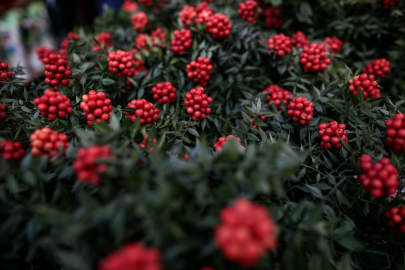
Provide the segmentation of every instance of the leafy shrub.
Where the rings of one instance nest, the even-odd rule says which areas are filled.
[[[203,13],[198,19],[215,25],[210,14],[219,13],[228,17],[231,28],[229,38],[225,28],[223,39],[212,28],[207,33],[203,24],[183,25],[178,15],[185,4],[182,0],[164,1],[143,1],[135,5],[126,2],[126,10],[136,7],[148,16],[136,16],[138,32],[131,23],[131,12],[108,10],[96,20],[92,30],[78,29],[77,34],[65,41],[61,52],[67,59],[71,74],[68,85],[58,85],[57,90],[71,101],[72,114],[61,114],[61,118],[42,116],[33,99],[42,97],[49,87],[41,77],[24,88],[15,76],[23,72],[21,67],[10,68],[13,76],[0,81],[2,96],[1,101],[7,108],[0,124],[2,138],[20,142],[27,153],[19,164],[14,160],[1,159],[0,186],[0,269],[51,269],[80,270],[97,269],[100,261],[104,262],[100,269],[112,268],[111,254],[151,254],[151,266],[158,260],[163,269],[199,269],[210,266],[217,270],[244,268],[231,260],[215,244],[215,229],[221,222],[220,213],[240,197],[265,207],[277,227],[278,246],[272,251],[262,252],[253,269],[404,269],[403,239],[388,226],[384,213],[393,207],[401,207],[403,201],[404,155],[384,144],[388,133],[384,122],[405,111],[403,92],[404,86],[405,26],[403,1],[384,10],[382,3],[372,0],[313,1],[275,0],[259,2],[263,12],[260,20],[249,23],[238,16],[239,2],[219,1],[198,5]],[[400,185],[396,196],[372,197],[356,179],[361,173],[359,158],[364,154],[370,155],[375,162],[386,156],[399,171]],[[188,78],[187,65],[200,56],[209,59],[212,66],[204,93],[213,99],[209,115],[195,122],[183,104],[187,93],[201,85]],[[391,70],[384,79],[376,77],[381,97],[365,98],[364,89],[349,90],[349,80],[358,75],[366,64],[380,58],[389,59]],[[319,46],[330,61],[324,72],[304,73],[302,50],[293,44],[306,45],[305,37],[312,43],[322,43],[328,36],[327,42],[338,42]],[[34,157],[31,149],[45,146],[35,142],[40,133],[30,134],[45,127],[67,135],[68,140],[52,149],[53,157],[44,156]],[[346,126],[347,138],[337,147],[320,147],[319,124],[333,121]],[[90,106],[89,90],[106,93],[101,100],[111,99],[112,113],[91,110],[100,120],[83,115],[84,108]],[[184,26],[192,31],[192,45],[181,54],[171,51],[172,32]],[[158,109],[158,120],[141,122],[141,117],[126,118],[139,110],[126,106],[144,99]],[[268,48],[268,40],[278,32],[290,37],[298,31],[304,32],[293,37],[291,50],[279,54]],[[161,82],[171,82],[177,96],[176,101],[157,103],[151,89]],[[126,51],[131,57],[131,78],[117,71],[109,52]],[[307,98],[313,105],[311,119],[305,120],[308,112],[297,105],[298,115],[288,113],[287,103],[296,96]],[[273,21],[263,18],[276,12],[268,7],[280,7],[281,15],[276,18],[278,29],[266,28]],[[280,85],[280,95],[272,100],[268,89],[279,89],[270,85]],[[80,163],[74,164],[78,148],[88,148],[80,151]],[[120,268],[129,266],[117,256]],[[388,214],[392,228],[394,220],[393,211]],[[125,250],[114,253],[129,243]],[[227,18],[215,15],[226,23]],[[107,147],[99,150],[94,144]],[[193,8],[197,2],[187,2]],[[132,243],[143,243],[143,247]]]

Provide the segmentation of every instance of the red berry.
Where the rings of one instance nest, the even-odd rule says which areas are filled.
[[[248,0],[244,2],[239,4],[239,8],[238,13],[241,18],[250,23],[251,23],[259,19],[262,12],[262,9],[259,7],[257,2],[252,0]]]

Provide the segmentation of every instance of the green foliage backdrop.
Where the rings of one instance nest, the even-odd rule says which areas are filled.
[[[381,3],[373,0],[305,1],[285,0],[265,0],[263,6],[280,6],[285,22],[280,29],[266,29],[262,20],[251,25],[238,17],[238,2],[228,0],[209,3],[213,10],[229,17],[233,26],[230,37],[221,41],[214,40],[200,27],[192,26],[193,41],[192,50],[180,57],[169,49],[171,31],[181,28],[178,13],[186,2],[173,0],[157,14],[139,4],[140,9],[144,10],[153,29],[161,26],[166,33],[166,46],[139,52],[148,70],[131,78],[131,87],[127,90],[127,81],[108,71],[107,55],[101,51],[92,52],[94,37],[101,31],[112,33],[114,43],[113,50],[134,48],[134,39],[138,34],[130,23],[130,13],[108,10],[95,20],[93,29],[77,29],[81,39],[70,43],[68,51],[73,81],[58,89],[72,100],[73,115],[52,122],[42,117],[32,101],[48,88],[42,77],[23,88],[17,78],[8,82],[0,81],[1,103],[7,106],[7,121],[1,121],[0,138],[20,141],[25,149],[29,149],[29,135],[39,128],[48,126],[68,135],[71,143],[66,155],[50,161],[27,154],[20,165],[1,161],[0,188],[0,269],[49,269],[82,270],[96,269],[98,261],[127,242],[136,241],[159,249],[163,254],[162,265],[166,270],[199,269],[204,265],[211,265],[217,270],[243,268],[226,260],[214,244],[213,226],[219,224],[219,211],[240,196],[267,207],[278,226],[279,245],[276,251],[266,255],[253,269],[404,269],[404,241],[387,226],[383,211],[403,203],[402,191],[393,201],[386,196],[376,199],[366,192],[356,179],[360,172],[358,160],[361,154],[367,153],[377,159],[386,155],[399,170],[399,179],[404,179],[404,154],[395,154],[385,144],[386,132],[385,121],[399,112],[404,113],[405,65],[405,2],[384,10]],[[312,42],[321,42],[327,36],[336,36],[344,42],[341,54],[331,58],[332,62],[324,74],[305,74],[299,63],[299,49],[280,59],[271,56],[262,41],[277,33],[289,35],[302,30]],[[186,77],[186,65],[198,56],[209,57],[214,67],[206,91],[214,100],[211,115],[201,122],[191,122],[183,104],[184,94],[198,85]],[[151,87],[161,81],[171,81],[180,93],[176,104],[157,105],[160,119],[149,128],[125,119],[126,104],[133,98],[144,98],[153,102]],[[99,187],[77,182],[72,166],[76,150],[96,143],[109,145],[117,157],[104,160],[109,166]],[[314,118],[309,126],[294,123],[284,110],[272,111],[261,91],[271,84],[277,84],[291,91],[294,95],[305,96],[314,103]],[[383,97],[365,101],[349,92],[347,83],[369,61],[384,57],[390,61],[392,70],[385,80],[378,80]],[[81,96],[91,89],[106,92],[114,108],[111,122],[88,126],[80,108]],[[340,150],[327,150],[319,146],[318,123],[333,121],[346,124],[349,140]],[[223,152],[213,155],[212,146],[219,137],[230,134],[240,137],[247,150],[243,152],[234,140],[227,143]],[[138,148],[145,134],[149,134],[148,146],[155,137],[157,142],[152,153]],[[266,122],[255,121],[262,129],[249,128],[250,117],[257,115],[269,116]],[[187,152],[191,161],[186,161],[181,157]],[[17,67],[12,71],[17,74],[23,71]],[[197,2],[185,1],[194,7]],[[400,192],[405,185],[401,181]]]

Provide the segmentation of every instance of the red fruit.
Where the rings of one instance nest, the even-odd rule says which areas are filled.
[[[67,37],[61,42],[60,47],[59,53],[60,53],[63,58],[65,58],[67,57],[67,53],[68,45],[70,44],[70,40],[77,40],[79,39],[79,35],[75,33],[71,32],[70,31],[67,35]],[[52,62],[52,58],[53,60],[57,60],[56,58],[49,56],[49,58]],[[66,63],[67,65],[67,62]]]
[[[201,119],[205,119],[205,117],[211,113],[211,109],[207,106],[212,103],[212,98],[207,96],[204,92],[204,88],[202,87],[198,87],[195,89],[191,89],[189,93],[186,93],[184,103],[186,105],[187,111],[188,114],[193,115],[193,121],[197,121]]]
[[[59,155],[59,150],[61,150],[64,156],[67,149],[71,143],[67,142],[68,138],[65,134],[60,133],[47,127],[44,128],[35,130],[30,136],[30,146],[32,147],[31,152],[33,156],[37,156],[42,155],[52,157]]]
[[[204,58],[200,56],[199,56],[196,61],[192,61],[186,66],[187,70],[187,74],[188,78],[192,79],[195,83],[199,83],[202,85],[201,86],[205,87],[210,78],[209,73],[213,68],[213,66],[208,58]]]
[[[238,13],[241,18],[250,23],[251,23],[259,19],[262,12],[262,9],[259,7],[257,2],[252,0],[248,0],[244,2],[239,4],[239,8]]]
[[[167,102],[172,103],[176,102],[177,96],[176,88],[172,86],[171,82],[160,82],[162,83],[158,83],[152,88],[153,98],[158,101],[159,104],[165,103]]]
[[[149,102],[144,99],[138,99],[140,100],[133,99],[132,101],[128,103],[127,108],[130,108],[136,110],[135,112],[132,111],[128,111],[125,113],[127,118],[128,118],[133,122],[135,122],[138,117],[140,117],[140,123],[143,124],[147,123],[149,124],[153,121],[157,121],[159,118],[158,113],[159,115],[159,110],[156,108],[154,108],[153,104]]]
[[[135,30],[143,32],[141,31],[143,31],[145,27],[148,22],[148,16],[143,12],[141,11],[136,13],[132,15],[131,16],[131,24],[134,26]]]
[[[117,51],[113,51],[109,53],[108,61],[109,65],[109,71],[115,73],[119,77],[125,76],[126,77],[131,77],[141,72],[146,71],[143,61],[139,60],[135,54],[136,50],[131,52],[132,53],[120,50]]]
[[[22,158],[26,153],[26,152],[23,148],[22,150],[22,146],[20,142],[14,142],[11,140],[5,140],[1,142],[0,143],[0,159],[3,158],[8,161],[14,160],[18,163],[20,162]]]
[[[229,37],[232,26],[229,19],[224,15],[219,13],[209,14],[202,12],[198,19],[197,20],[198,23],[205,24],[206,28],[205,27],[205,32],[207,32],[211,34],[212,38],[221,40],[225,38]],[[205,16],[205,20],[200,19],[201,16]]]
[[[58,91],[52,91],[51,89],[47,89],[44,95],[34,100],[34,104],[38,107],[38,109],[44,117],[48,117],[49,120],[53,121],[58,118],[64,118],[66,114],[71,114],[73,111],[70,105],[70,99],[63,95]]]
[[[241,141],[241,139],[239,137],[234,137],[233,135],[229,135],[225,138],[226,137],[220,137],[216,143],[213,146],[214,151],[218,152],[222,151],[222,150],[225,145],[227,141],[233,138],[237,138],[236,139],[240,145]],[[241,146],[242,150],[245,150],[245,147],[243,146]]]
[[[40,60],[45,64],[49,64],[49,58],[50,54],[57,54],[57,52],[55,50],[44,47],[38,47],[36,50],[37,55]],[[45,57],[47,60],[44,61]]]
[[[270,85],[268,88],[262,91],[264,93],[268,93],[267,98],[269,98],[269,105],[275,104],[278,111],[282,109],[281,100],[287,105],[288,105],[291,99],[291,97],[292,93],[287,90],[284,89],[277,85]]]
[[[383,195],[391,195],[395,192],[399,185],[398,176],[397,177],[398,170],[393,166],[388,158],[383,158],[379,161],[371,165],[372,160],[371,156],[365,154],[360,157],[360,167],[362,171],[362,175],[358,177],[359,182],[364,186],[365,190],[371,193],[375,197],[380,197]]]
[[[277,34],[270,38],[269,37],[268,44],[268,49],[275,52],[280,57],[281,57],[288,53],[291,53],[292,49],[291,41],[290,38],[281,33],[282,34]]]
[[[367,64],[362,70],[362,72],[370,75],[374,75],[375,77],[379,77],[378,76],[382,79],[383,79],[387,76],[385,75],[391,71],[390,67],[390,63],[386,58],[382,58],[373,61]]]
[[[377,88],[378,84],[374,79],[374,75],[369,75],[364,73],[360,75],[358,75],[349,80],[349,85],[350,83],[349,89],[353,94],[357,96],[359,86],[364,96],[364,100],[368,100],[366,99],[381,97],[380,90]]]
[[[324,40],[324,42],[326,46],[326,50],[328,50],[334,55],[338,54],[340,52],[342,45],[343,47],[343,42],[336,37],[326,37]]]
[[[252,203],[244,199],[237,199],[233,206],[223,208],[220,214],[221,223],[215,229],[215,243],[217,247],[223,254],[226,259],[240,264],[245,267],[253,267],[266,251],[273,251],[277,247],[276,226],[275,222],[270,217],[266,208],[260,205]]]
[[[46,57],[42,59],[45,64],[46,62],[44,76],[45,74],[45,82],[47,85],[51,85],[55,86],[63,82],[63,85],[67,85],[69,81],[65,78],[67,78],[71,75],[70,68],[67,64],[67,61],[62,58],[62,55],[58,54],[50,54],[49,57]],[[64,70],[62,71],[57,72],[59,71],[58,70]]]
[[[276,29],[280,27],[284,22],[281,17],[282,17],[281,14],[280,9],[275,7],[267,7],[264,13],[266,27],[270,28],[274,28]]]
[[[292,99],[292,101],[288,104],[287,108],[288,108],[287,114],[293,119],[293,121],[299,122],[302,124],[308,124],[311,122],[313,114],[314,108],[313,109],[313,104],[304,97],[296,97]]]
[[[309,72],[321,72],[321,73],[325,71],[327,67],[331,62],[326,51],[324,44],[322,43],[316,44],[318,43],[312,43],[309,45],[305,45],[301,54],[300,55],[300,62],[303,68],[304,72],[308,73]]]
[[[109,105],[111,104],[111,99],[107,98],[104,92],[97,92],[93,90],[90,90],[88,95],[86,94],[82,96],[83,102],[80,104],[80,108],[84,111],[83,115],[87,117],[87,123],[90,127],[92,125],[92,121],[100,122],[107,121],[112,113],[113,107]],[[67,107],[66,111],[67,113],[70,111]]]
[[[181,21],[182,21],[184,25],[188,25],[192,23],[192,21],[197,15],[197,13],[194,7],[186,5],[185,4],[182,10],[179,14],[179,17]]]
[[[383,5],[384,9],[387,9],[392,6],[400,2],[402,0],[378,0],[379,2],[383,2]]]
[[[180,55],[183,55],[185,51],[188,51],[193,43],[192,34],[191,30],[187,29],[183,29],[179,30],[174,30],[173,35],[175,36],[174,37],[171,41],[171,48],[172,50]]]
[[[73,168],[77,176],[77,179],[81,182],[88,182],[93,185],[99,185],[101,182],[99,174],[107,169],[108,165],[102,163],[96,162],[100,159],[103,159],[109,157],[114,157],[114,153],[111,151],[107,145],[101,146],[93,145],[87,148],[79,148],[76,154],[76,159],[73,163]]]
[[[100,32],[95,38],[101,46],[104,45],[106,45],[108,51],[108,49],[113,46],[112,45],[111,34],[109,33],[104,32]],[[102,50],[102,46],[101,48],[94,40],[93,43],[93,51],[97,51]]]
[[[152,270],[163,270],[162,266],[160,265],[161,255],[158,249],[152,248],[148,248],[144,247],[142,243],[134,243],[136,242],[126,244],[118,250],[113,252],[106,257],[101,260],[98,266],[98,270],[122,270],[127,269]]]
[[[344,141],[348,142],[347,133],[345,130],[346,126],[343,124],[339,124],[335,121],[333,121],[329,123],[322,123],[319,125],[319,129],[318,133],[322,136],[322,141],[323,143],[319,146],[327,148],[331,148],[333,147],[339,150],[342,146],[340,139],[341,137]],[[330,142],[329,145],[325,143]]]
[[[394,153],[405,153],[405,115],[400,113],[397,113],[392,120],[386,120],[385,125],[389,128],[387,131],[386,145],[393,148]]]
[[[294,34],[293,34],[291,38],[291,42],[292,46],[296,47],[297,48],[302,48],[307,45],[309,45],[309,41],[306,37],[304,33],[300,31],[299,31]]]
[[[134,2],[132,1],[134,0],[125,0],[121,7],[123,11],[127,12],[128,13],[132,13],[132,12],[137,10],[138,9],[138,5]]]

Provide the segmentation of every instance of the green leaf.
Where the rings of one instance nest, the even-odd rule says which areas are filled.
[[[346,196],[338,189],[336,192],[337,197],[339,204],[344,204],[352,208],[352,206]]]
[[[200,137],[199,133],[194,129],[192,128],[188,128],[188,132],[193,135],[199,137]]]
[[[102,84],[105,85],[111,85],[115,83],[115,80],[109,78],[106,78],[102,79]]]

